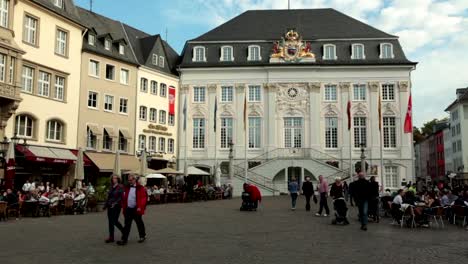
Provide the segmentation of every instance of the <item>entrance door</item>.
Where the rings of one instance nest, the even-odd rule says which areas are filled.
[[[288,117],[284,118],[284,147],[287,148],[302,148],[303,134],[303,118],[301,117]]]

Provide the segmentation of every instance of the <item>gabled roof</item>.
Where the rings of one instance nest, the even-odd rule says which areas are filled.
[[[30,0],[30,1],[35,3],[69,20],[82,26],[84,26],[79,17],[78,11],[76,6],[74,5],[74,1],[72,0],[63,0],[63,8],[58,8],[60,7],[55,6],[52,0]]]
[[[286,10],[253,10],[247,11],[234,18],[210,31],[192,40],[193,41],[221,41],[244,40],[276,40],[282,36],[289,29],[294,29],[302,35],[304,40],[325,39],[367,38],[397,38],[396,36],[386,33],[346,15],[334,9],[329,8],[325,9],[308,9]]]
[[[466,88],[459,88],[456,90],[457,98],[457,99],[452,102],[445,110],[446,111],[450,111],[451,108],[456,105],[460,103],[463,103],[468,102],[468,87]]]

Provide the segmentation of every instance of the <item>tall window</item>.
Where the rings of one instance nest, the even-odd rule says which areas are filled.
[[[150,89],[151,94],[157,95],[158,85],[159,84],[155,81],[151,81],[151,91]]]
[[[33,89],[34,70],[33,68],[25,66],[23,66],[22,71],[22,90],[29,93],[32,93]]]
[[[128,141],[126,137],[125,137],[121,131],[119,131],[118,148],[119,151],[124,152],[128,152]]]
[[[106,129],[104,129],[103,138],[103,149],[108,151],[112,151],[113,147],[113,142],[112,138],[109,134]]]
[[[356,101],[365,101],[366,99],[366,85],[362,84],[354,84],[353,87],[353,99]]]
[[[205,119],[201,118],[194,118],[193,121],[193,137],[192,141],[194,150],[195,149],[204,149],[205,147]]]
[[[96,41],[96,37],[93,33],[89,33],[88,36],[88,44],[92,46],[94,46]]]
[[[108,64],[106,64],[106,79],[109,80],[114,80],[115,78],[115,66]]]
[[[381,51],[380,58],[385,59],[389,59],[393,58],[393,48],[392,44],[388,43],[384,43],[379,47],[381,47]]]
[[[55,88],[54,99],[60,100],[64,100],[65,81],[65,78],[60,76],[55,76]]]
[[[233,87],[231,86],[222,86],[221,89],[221,102],[232,102],[233,100]]]
[[[155,152],[157,151],[156,146],[157,142],[157,138],[154,136],[150,136],[148,139],[149,143],[148,141],[148,150]]]
[[[65,56],[67,55],[67,41],[68,33],[62,30],[58,29],[57,28],[56,37],[56,43],[55,52],[60,55]]]
[[[98,98],[98,93],[90,91],[88,93],[88,107],[93,108],[97,108]]]
[[[230,46],[225,46],[221,48],[221,61],[233,61],[233,48]]]
[[[168,119],[168,125],[173,126],[175,125],[175,116],[173,114],[169,114]]]
[[[99,77],[100,72],[99,69],[99,62],[94,60],[90,60],[89,65],[89,75],[96,77]]]
[[[334,117],[326,117],[325,120],[325,147],[328,148],[338,148],[338,118]]]
[[[8,28],[9,20],[9,0],[0,0],[0,26],[6,28]]]
[[[159,56],[159,67],[164,68],[165,60],[166,59],[162,56]]]
[[[104,44],[105,49],[107,50],[111,50],[111,45],[112,47],[111,41],[109,39],[105,39]]]
[[[261,146],[261,118],[259,117],[249,117],[249,121],[248,119],[249,125],[249,148],[260,148]]]
[[[22,137],[31,138],[33,137],[34,121],[30,116],[24,115],[20,115],[16,117],[15,135]]]
[[[122,85],[123,84],[128,85],[129,81],[129,70],[123,69],[121,69],[120,81]]]
[[[323,58],[325,60],[335,60],[337,59],[336,52],[336,46],[331,44],[325,44],[323,48],[323,53],[324,51]]]
[[[364,46],[363,44],[352,44],[352,59],[365,59]]]
[[[87,130],[87,148],[92,149],[96,149],[97,143],[97,137],[92,131],[88,125]]]
[[[205,52],[205,48],[203,47],[194,47],[193,52],[193,58],[192,60],[196,62],[202,62],[206,61]]]
[[[385,101],[391,101],[395,100],[395,96],[394,85],[392,84],[383,84],[382,87],[382,100]]]
[[[37,45],[37,35],[38,25],[38,21],[37,19],[30,16],[26,15],[24,19],[24,23],[23,40],[24,41],[28,43],[33,45]]]
[[[50,91],[50,74],[45,72],[39,71],[38,88],[38,95],[46,97],[49,97]]]
[[[138,142],[138,147],[140,151],[141,149],[141,151],[146,149],[146,136],[144,135],[139,135]]]
[[[325,85],[325,101],[337,101],[337,86],[335,85]]]
[[[233,119],[231,118],[221,118],[221,148],[225,148],[223,149],[229,148],[229,144],[232,140],[233,136]]]
[[[395,166],[384,166],[385,182],[385,187],[388,188],[399,188],[399,186],[398,181],[399,183],[398,168]]]
[[[128,113],[128,99],[124,98],[120,98],[119,109],[119,113],[126,114]]]
[[[140,85],[140,90],[141,92],[145,92],[145,94],[148,90],[148,80],[145,78],[141,78]]]
[[[288,148],[301,148],[302,146],[303,123],[303,119],[299,117],[287,117],[289,118],[284,118],[284,139],[285,147]]]
[[[249,46],[248,60],[251,61],[260,61],[261,59],[260,50],[260,46]]]
[[[396,122],[395,117],[384,117],[383,120],[383,129],[384,133],[383,137],[384,143],[384,148],[396,148],[397,143],[396,142]]]
[[[63,137],[62,139],[63,133],[63,124],[55,120],[51,120],[47,122],[47,140],[60,142],[63,141]]]
[[[125,46],[121,44],[119,44],[119,53],[120,55],[124,55],[125,53]]]
[[[162,110],[160,110],[159,113],[159,123],[161,124],[165,124],[166,122],[166,111]]]
[[[105,95],[104,108],[104,110],[109,111],[113,111],[114,97],[114,96],[109,95]]]
[[[162,97],[166,97],[167,95],[167,85],[163,83],[161,83],[160,86],[160,96]]]
[[[6,68],[6,58],[8,57],[4,56],[6,55],[0,54],[0,80],[1,82],[5,82]]]
[[[140,106],[139,111],[139,119],[142,120],[146,121],[147,119],[147,107],[143,106]]]
[[[261,87],[258,85],[253,85],[249,86],[249,92],[248,96],[249,102],[261,102]]]
[[[175,144],[174,139],[168,139],[168,150],[167,152],[172,154],[173,152],[174,154],[174,146]]]
[[[149,121],[152,122],[156,122],[157,120],[157,109],[153,108],[150,108],[149,117]]]
[[[353,118],[354,132],[354,147],[356,148],[360,148],[362,143],[363,145],[364,143],[364,147],[367,147],[367,132],[366,121],[366,117],[355,117]]]
[[[152,64],[157,66],[158,64],[158,55],[157,54],[153,54],[152,57]]]
[[[159,152],[165,152],[165,138],[161,137],[159,137]]]
[[[206,93],[205,87],[193,87],[194,98],[194,102],[205,102],[205,91]]]
[[[15,82],[15,74],[16,70],[15,72],[16,62],[16,58],[12,57],[11,58],[9,70],[9,83],[12,84]]]

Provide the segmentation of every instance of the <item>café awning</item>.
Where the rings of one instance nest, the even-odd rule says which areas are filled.
[[[114,137],[112,138],[118,137],[118,135],[116,135],[114,129],[110,127],[104,127],[104,129],[110,137]]]
[[[130,133],[127,129],[119,129],[120,133],[122,133],[123,137],[127,139],[132,139],[132,137]]]
[[[76,155],[69,149],[64,149],[48,147],[36,146],[30,146],[16,145],[16,150],[21,153],[26,160],[36,162],[40,162],[60,164],[74,164],[77,159]]]
[[[106,153],[86,152],[85,155],[89,157],[89,158],[98,168],[102,172],[112,172],[114,168],[115,158],[115,154],[111,153]],[[120,167],[123,172],[128,171],[139,171],[139,160],[134,156],[128,155],[124,155],[120,154]]]
[[[102,134],[100,130],[99,129],[98,125],[90,124],[87,125],[87,126],[92,133],[96,135],[100,135]]]

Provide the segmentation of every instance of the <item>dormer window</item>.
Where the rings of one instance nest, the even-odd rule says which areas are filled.
[[[125,46],[123,44],[119,44],[119,54],[124,55],[125,53]]]
[[[381,43],[380,46],[380,58],[383,59],[390,59],[394,58],[393,49],[393,45],[390,43]]]
[[[250,45],[248,49],[248,60],[251,61],[259,61],[261,60],[260,49],[261,51],[260,46],[256,45]]]
[[[104,44],[105,49],[110,51],[111,49],[112,44],[110,39],[105,39]]]
[[[94,34],[90,33],[88,35],[88,44],[92,46],[95,46],[96,36]]]
[[[158,64],[158,55],[157,54],[153,54],[152,57],[152,64],[157,66]]]
[[[352,53],[351,58],[354,59],[360,60],[361,59],[365,59],[365,55],[364,46],[363,44],[352,44]]]
[[[205,49],[204,47],[198,46],[193,48],[193,56],[192,61],[197,62],[206,62]]]
[[[221,55],[220,60],[223,61],[232,61],[234,60],[233,53],[233,47],[231,46],[225,46],[221,47]]]
[[[165,60],[166,59],[162,56],[159,56],[159,67],[160,67],[164,68]]]
[[[63,8],[63,0],[53,0],[55,6],[61,8]]]
[[[336,52],[336,46],[332,44],[325,44],[323,47],[323,60],[335,60],[337,59]]]

